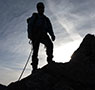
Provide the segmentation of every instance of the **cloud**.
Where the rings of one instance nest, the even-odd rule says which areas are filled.
[[[1,67],[0,65],[0,84],[9,85],[10,83],[18,80],[21,74],[22,70],[22,68],[20,71],[19,67],[17,70],[17,68],[13,69],[15,68],[11,69],[13,68]],[[31,72],[30,71],[32,70],[29,69],[25,70],[25,71],[22,77],[23,78],[30,74]]]
[[[50,1],[51,0],[47,0],[48,4],[48,6],[49,6],[52,13],[53,13],[54,17],[56,17],[57,25],[58,23],[63,26],[60,26],[64,28],[62,29],[67,32],[69,34],[68,36],[74,40],[76,39],[80,39],[86,35],[88,33],[93,33],[95,32],[94,28],[95,28],[94,24],[95,26],[95,9],[94,11],[95,4],[94,0],[88,1],[90,0],[83,0],[85,1],[79,0],[70,0],[64,1],[66,0],[60,1],[58,2],[61,4],[56,4],[58,3],[54,0]],[[60,33],[62,33],[61,30]],[[64,35],[63,36],[64,38]]]
[[[0,21],[3,21],[1,22],[0,23],[0,67],[2,67],[2,69],[0,72],[2,72],[0,77],[2,77],[4,78],[2,80],[0,82],[4,81],[5,82],[4,77],[9,80],[9,76],[11,80],[14,80],[13,78],[17,79],[18,73],[22,71],[21,70],[26,62],[28,55],[30,51],[31,47],[28,43],[27,34],[27,25],[26,20],[30,15],[31,17],[32,12],[36,11],[36,3],[40,1],[40,0],[36,0],[38,1],[32,0],[15,0],[17,1],[12,0],[4,1],[6,0],[1,0],[0,2],[0,6],[2,6],[0,9]],[[56,41],[54,42],[55,48],[55,49],[59,47],[60,46],[64,48],[63,46],[66,46],[68,42],[72,42],[73,41],[82,39],[87,33],[94,33],[95,31],[95,11],[94,9],[95,5],[95,1],[93,0],[59,0],[61,1],[53,0],[41,0],[42,1],[44,2],[46,6],[46,10],[45,14],[49,17],[52,23],[56,37]],[[42,66],[47,63],[46,60],[46,56],[44,47],[41,45],[39,53],[40,64],[39,67]],[[15,76],[11,79],[11,75],[7,75],[6,73],[10,72],[10,73],[14,72],[19,71],[15,74],[12,75]],[[26,68],[30,71],[30,65]],[[5,76],[3,77],[3,76],[5,73]],[[28,63],[31,63],[31,59],[30,62]]]
[[[18,71],[15,71],[11,69],[3,67],[0,66],[0,83],[6,85],[7,85],[12,82],[14,81],[12,80],[16,81],[18,76]]]
[[[63,5],[63,2],[61,1],[61,4],[56,5],[57,2],[50,1],[48,0],[48,2],[49,4],[48,4],[50,8],[50,10],[54,13],[55,17],[57,18],[57,22],[62,25],[61,26],[62,26],[63,30],[66,31],[69,35],[70,38],[72,38],[72,40],[75,40],[75,39],[81,39],[81,36],[76,32],[74,24],[69,20],[70,18],[75,18],[71,16],[70,12],[67,11],[71,11],[72,8],[72,5],[69,5],[69,7],[66,7],[69,2],[68,1],[67,2],[64,2],[64,5]],[[61,9],[60,7],[62,7]],[[68,15],[67,17],[66,15]],[[70,18],[68,18],[69,16]],[[55,5],[56,5],[56,8]],[[64,6],[64,5],[66,5]],[[62,10],[62,9],[64,9]],[[70,15],[69,14],[70,14]],[[60,32],[61,33],[61,32]]]

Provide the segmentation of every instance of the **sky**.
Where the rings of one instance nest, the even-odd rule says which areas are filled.
[[[95,30],[94,31],[95,25],[95,0],[0,0],[0,83],[6,85],[10,84],[9,83],[17,81],[27,60],[28,57],[31,49],[31,45],[28,44],[29,40],[27,37],[27,21],[26,23],[27,18],[31,16],[33,12],[37,12],[36,8],[36,4],[41,1],[42,2],[45,4],[45,15],[48,16],[51,21],[56,38],[57,39],[53,42],[54,44],[54,56],[53,60],[57,62],[68,62],[70,59],[70,57],[73,53],[79,46],[83,38],[84,38],[86,34],[91,33],[89,34],[94,34]],[[40,68],[47,64],[46,59],[46,55],[44,45],[41,44],[40,46],[39,53],[39,68]],[[31,62],[31,57],[30,60],[24,74],[22,78],[27,76],[31,74],[32,69],[30,64]]]

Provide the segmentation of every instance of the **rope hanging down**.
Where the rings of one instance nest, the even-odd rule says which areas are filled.
[[[25,70],[30,58],[33,50],[32,47],[28,58],[26,63],[20,76],[18,80],[19,82]],[[30,43],[30,42],[29,41],[29,43]]]

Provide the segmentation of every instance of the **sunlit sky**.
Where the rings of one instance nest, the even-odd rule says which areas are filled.
[[[12,82],[17,81],[20,75],[28,57],[29,53],[30,53],[31,45],[28,44],[27,31],[27,26],[26,19],[30,16],[31,16],[33,12],[36,12],[36,6],[37,2],[41,1],[44,2],[45,6],[45,15],[49,17],[51,21],[55,35],[56,35],[56,39],[54,43],[54,56],[53,60],[54,60],[57,62],[68,62],[70,59],[70,57],[74,51],[78,48],[82,40],[88,32],[89,33],[94,34],[95,30],[94,31],[95,25],[95,0],[0,0],[0,45],[0,83],[6,85],[7,85]],[[39,68],[40,68],[46,64],[47,64],[46,59],[46,55],[45,50],[43,45],[41,43],[39,51]],[[24,77],[30,74],[32,69],[30,63],[31,63],[31,59],[30,61],[25,72],[23,76]]]

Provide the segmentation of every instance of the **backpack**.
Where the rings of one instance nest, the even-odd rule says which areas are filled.
[[[33,13],[33,15],[27,19],[27,27],[28,39],[33,40],[34,40],[35,34],[35,30],[34,29],[36,21],[38,17],[38,14],[37,13]]]

